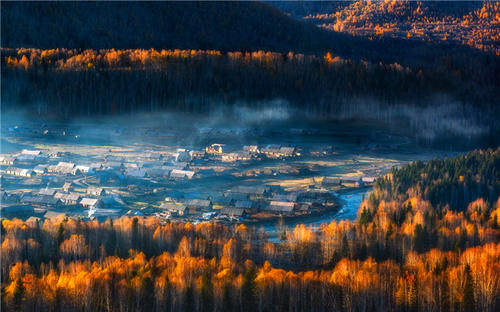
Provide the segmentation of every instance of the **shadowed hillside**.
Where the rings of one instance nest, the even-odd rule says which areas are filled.
[[[59,3],[54,2],[26,3],[2,3],[2,47],[71,48],[160,48],[239,50],[260,50],[287,51],[293,48],[300,51],[315,51],[338,46],[341,41],[350,40],[350,36],[341,34],[335,36],[305,23],[295,21],[278,10],[267,5],[255,2],[248,3],[226,2],[222,3],[170,2],[106,2],[81,2]]]
[[[2,47],[7,48],[29,47],[34,48],[89,48],[96,49],[107,48],[204,49],[214,49],[224,51],[242,50],[247,51],[263,50],[280,52],[323,53],[330,51],[340,56],[354,58],[364,58],[376,61],[392,62],[396,61],[406,64],[427,62],[426,56],[430,50],[429,42],[407,41],[395,38],[380,38],[376,40],[323,30],[309,23],[295,20],[273,7],[264,3],[254,2],[208,2],[42,2],[4,2],[2,6]],[[433,55],[447,55],[449,45],[432,46]],[[462,52],[469,53],[472,51],[462,48]]]

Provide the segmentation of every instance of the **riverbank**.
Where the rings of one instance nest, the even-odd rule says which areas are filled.
[[[329,211],[322,213],[311,215],[286,218],[281,219],[277,218],[272,221],[268,221],[257,223],[249,223],[252,225],[265,230],[269,236],[270,241],[277,240],[278,234],[280,227],[284,227],[286,231],[293,230],[298,224],[303,224],[306,226],[310,226],[316,231],[323,224],[328,224],[334,220],[338,221],[343,220],[355,220],[357,215],[358,210],[363,198],[363,195],[367,196],[371,192],[372,188],[370,187],[363,187],[365,188],[347,189],[342,191],[342,193],[338,192],[338,198],[340,207],[334,211]]]

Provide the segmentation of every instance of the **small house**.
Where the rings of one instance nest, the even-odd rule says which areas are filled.
[[[66,218],[66,214],[61,212],[52,211],[48,211],[44,214],[44,218],[47,219],[64,219]]]
[[[195,173],[194,171],[182,170],[177,169],[173,169],[170,173],[170,178],[179,180],[186,179],[192,179]]]
[[[377,177],[372,177],[366,176],[368,177],[362,177],[361,180],[365,185],[371,185],[375,184],[375,183],[377,179]]]
[[[53,196],[55,195],[57,191],[54,189],[47,188],[43,188],[41,189],[40,189],[39,193],[40,195]]]
[[[133,168],[132,169],[128,169],[125,173],[125,175],[129,178],[141,179],[146,177],[147,176],[147,172],[145,169]]]
[[[186,206],[186,205],[171,203],[162,203],[160,206],[160,208],[169,212],[176,215],[183,216],[188,214],[188,209]]]
[[[81,205],[86,208],[93,209],[101,207],[101,202],[99,199],[91,198],[83,198],[82,200],[81,198],[80,205]]]
[[[48,172],[48,165],[38,164],[40,165],[38,165],[33,168],[33,171],[37,174],[44,174]]]
[[[25,155],[29,155],[38,156],[42,154],[43,153],[39,150],[29,150],[23,149],[25,150],[22,150],[21,154]]]
[[[10,156],[0,156],[0,165],[14,165],[16,161],[16,159],[14,157]]]
[[[72,182],[65,182],[62,188],[63,191],[67,193],[68,193],[73,190],[73,186]]]
[[[273,201],[278,201],[293,202],[297,201],[298,195],[297,193],[293,192],[294,193],[282,194],[275,194],[272,198]]]
[[[55,194],[58,196],[59,196],[62,203],[69,206],[76,205],[77,205],[80,200],[80,196],[81,195],[72,193],[70,194],[65,194],[59,195],[60,193]],[[55,195],[54,197],[56,197]]]
[[[242,209],[249,213],[255,208],[254,202],[246,200],[239,200],[237,201],[236,201],[234,206],[238,209]]]
[[[186,201],[185,200],[184,205],[191,211],[189,212],[196,211],[204,211],[212,209],[212,204],[210,200],[192,199],[190,199]]]
[[[31,169],[26,169],[20,168],[10,167],[5,170],[6,175],[7,174],[13,175],[15,176],[28,177],[30,178],[34,176],[35,174],[35,172]]]
[[[105,195],[105,191],[104,188],[96,187],[88,187],[86,191],[87,194],[95,196],[103,196]]]
[[[226,207],[228,208],[222,208],[220,212],[222,215],[226,215],[232,217],[245,217],[246,215],[245,209],[233,208]]]
[[[44,195],[28,195],[22,197],[21,202],[41,207],[61,207],[61,200],[52,196]]]
[[[89,164],[89,166],[85,165],[78,165],[74,167],[82,173],[89,174],[87,173],[92,173],[93,169],[92,169]]]
[[[324,177],[322,181],[322,185],[325,186],[336,186],[341,184],[341,180],[337,178],[329,177]]]
[[[291,202],[273,201],[272,200],[266,210],[269,211],[281,214],[289,214],[293,213],[295,207],[295,203]]]

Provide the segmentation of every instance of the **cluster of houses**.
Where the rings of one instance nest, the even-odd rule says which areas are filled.
[[[323,208],[335,205],[334,198],[331,192],[324,189],[310,189],[299,192],[286,192],[279,187],[273,186],[236,186],[222,193],[215,193],[199,198],[183,198],[181,194],[167,197],[161,204],[159,208],[162,211],[158,214],[175,217],[199,217],[204,219],[219,218],[239,219],[259,214],[263,216],[276,215],[293,215],[310,213],[314,209]]]
[[[46,152],[38,150],[25,150],[12,155],[0,155],[0,179],[8,178],[8,182],[19,184],[29,180],[37,187],[22,187],[9,191],[1,190],[1,212],[17,212],[44,211],[50,215],[58,211],[77,211],[84,216],[93,217],[112,217],[121,215],[128,205],[124,203],[114,190],[119,190],[138,197],[157,192],[148,193],[141,191],[148,188],[158,190],[181,189],[185,186],[196,186],[206,181],[197,179],[208,174],[207,164],[215,164],[238,170],[237,166],[222,163],[257,161],[265,159],[283,159],[301,156],[302,149],[296,147],[272,144],[262,146],[248,145],[240,149],[232,149],[222,144],[208,144],[204,150],[190,150],[182,148],[176,148],[140,153],[107,153],[88,157],[83,157],[65,152]],[[314,210],[334,205],[334,201],[331,192],[327,190],[331,185],[354,184],[358,186],[373,184],[376,179],[371,177],[353,178],[331,178],[327,177],[322,180],[323,189],[311,188],[301,191],[287,192],[276,186],[239,185],[229,189],[220,190],[214,189],[210,194],[194,197],[181,195],[169,196],[156,209],[155,213],[164,216],[191,217],[207,219],[218,218],[244,218],[248,216],[288,215],[307,214]]]
[[[84,188],[79,188],[79,191],[74,191],[74,186],[71,182],[67,182],[60,188],[42,188],[38,191],[25,191],[20,194],[12,193],[5,191],[1,192],[2,200],[1,211],[5,213],[17,213],[36,212],[44,214],[56,211],[79,215],[86,217],[90,217],[101,214],[105,211],[108,216],[118,216],[126,206],[119,196],[112,194],[107,194],[104,188],[91,186]]]
[[[357,176],[346,176],[344,177],[324,177],[321,182],[324,187],[328,187],[346,185],[348,184],[357,187],[369,186],[373,186],[375,184],[377,177],[367,176],[363,177]]]
[[[196,152],[191,154],[199,158],[207,158],[227,162],[244,161],[257,160],[265,158],[274,159],[280,159],[300,156],[300,149],[292,146],[284,146],[276,144],[271,144],[260,147],[256,145],[244,145],[242,150],[230,150],[226,151],[224,144],[212,144],[205,148],[205,153]]]

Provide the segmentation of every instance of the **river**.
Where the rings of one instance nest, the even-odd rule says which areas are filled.
[[[295,218],[287,220],[286,217],[283,221],[284,226],[290,230],[296,227],[297,225],[302,224],[313,227],[313,229],[317,229],[324,223],[329,223],[334,220],[340,221],[341,220],[355,220],[357,216],[357,212],[363,199],[363,195],[367,195],[373,189],[369,188],[363,188],[361,189],[355,189],[344,192],[338,195],[341,206],[340,210],[324,213],[323,214],[306,216],[301,218]],[[277,231],[279,227],[279,222],[272,224],[266,224],[262,226],[268,233],[271,241],[276,239]]]

